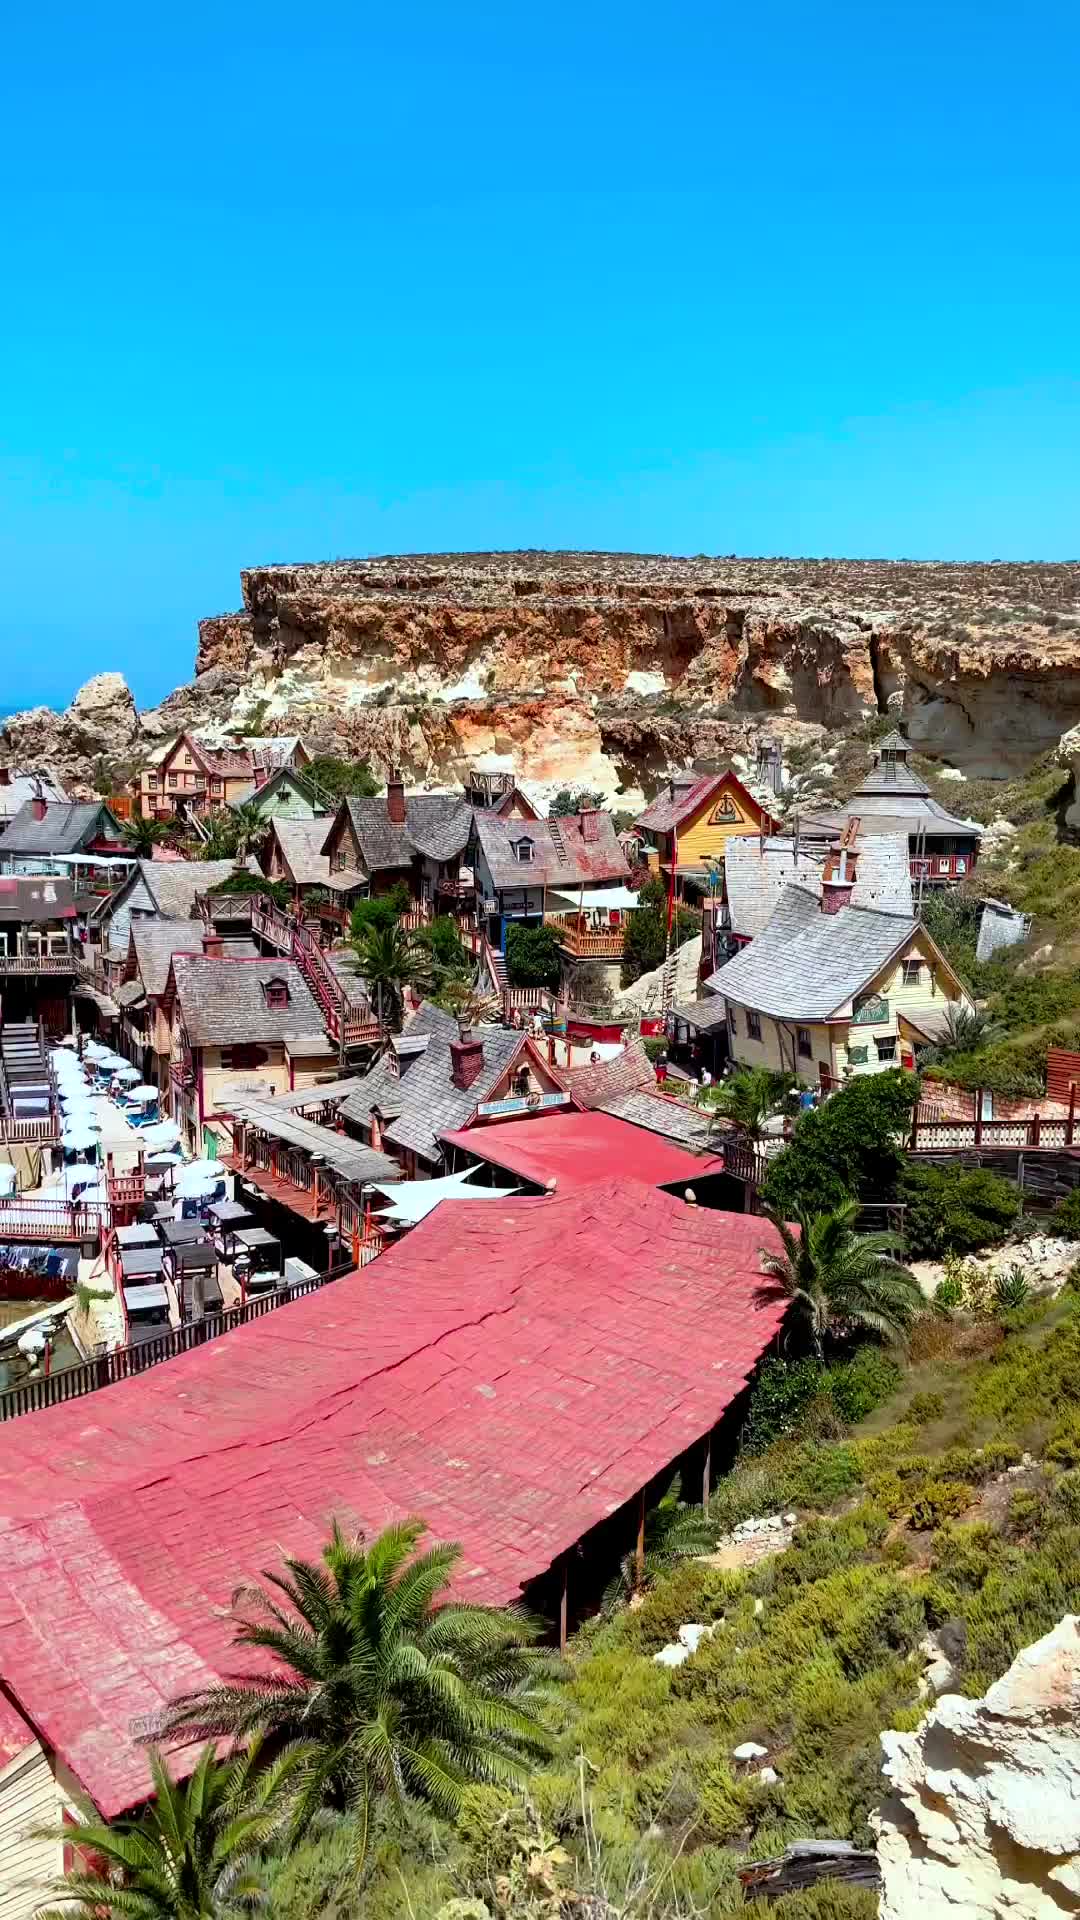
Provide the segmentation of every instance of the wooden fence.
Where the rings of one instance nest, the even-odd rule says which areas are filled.
[[[207,1316],[144,1341],[119,1348],[86,1361],[28,1381],[0,1392],[0,1422],[79,1398],[102,1388],[129,1379],[167,1360],[172,1359],[320,1288],[354,1270],[351,1258],[335,1265],[328,1271],[290,1287],[251,1297],[242,1305]]]

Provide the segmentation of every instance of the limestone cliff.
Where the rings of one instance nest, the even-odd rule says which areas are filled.
[[[416,781],[453,777],[479,754],[514,758],[523,777],[548,788],[571,778],[614,791],[650,789],[671,766],[750,753],[766,733],[799,742],[844,730],[883,710],[904,718],[914,744],[971,775],[992,777],[1025,767],[1080,719],[1080,567],[723,559],[528,553],[412,556],[250,569],[242,574],[243,610],[201,621],[195,681],[139,717],[118,692],[112,717],[95,709],[100,747],[87,734],[86,689],[66,716],[18,716],[9,722],[0,752],[48,757],[71,778],[86,778],[87,755],[131,755],[180,725],[302,731],[325,748],[402,762]]]

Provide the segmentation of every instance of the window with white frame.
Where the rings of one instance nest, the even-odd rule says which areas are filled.
[[[897,1045],[896,1036],[886,1036],[875,1039],[875,1044],[877,1056],[879,1062],[895,1060]]]
[[[920,957],[913,957],[902,961],[902,977],[904,986],[916,986],[921,983],[923,970],[923,963]]]

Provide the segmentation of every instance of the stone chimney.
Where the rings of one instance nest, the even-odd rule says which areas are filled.
[[[461,1091],[469,1090],[484,1066],[484,1051],[482,1039],[467,1032],[462,1032],[459,1037],[450,1043],[451,1063],[450,1082]]]
[[[599,809],[590,807],[582,809],[580,814],[582,839],[586,844],[595,844],[599,838]]]
[[[390,820],[398,825],[404,825],[406,821],[406,807],[404,785],[400,768],[392,768],[389,776],[387,786],[387,813]]]
[[[33,797],[31,802],[33,818],[38,821],[44,821],[47,813],[47,804],[40,781],[36,781],[34,788]]]
[[[838,852],[830,854],[827,859],[822,881],[821,910],[824,914],[835,915],[850,903],[855,880],[855,868],[854,859],[848,849],[841,847]]]
[[[224,958],[224,947],[223,936],[215,930],[209,929],[202,935],[202,947],[204,956],[216,959]]]

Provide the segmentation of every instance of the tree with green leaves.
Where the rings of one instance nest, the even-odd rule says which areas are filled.
[[[192,857],[207,861],[233,858],[237,852],[238,831],[235,816],[230,810],[221,810],[210,814],[202,822],[203,834],[191,841]]]
[[[568,817],[590,809],[602,809],[605,804],[605,796],[600,792],[583,788],[574,789],[564,788],[556,794],[550,805],[548,817],[555,818]]]
[[[335,1523],[321,1563],[288,1557],[283,1573],[264,1572],[265,1585],[244,1592],[235,1644],[269,1657],[269,1665],[180,1700],[171,1719],[173,1733],[243,1741],[262,1729],[276,1748],[303,1743],[308,1763],[297,1806],[296,1831],[302,1830],[323,1808],[355,1813],[362,1860],[373,1814],[382,1806],[398,1812],[415,1799],[451,1816],[460,1809],[465,1788],[474,1782],[517,1784],[549,1744],[531,1709],[543,1663],[529,1622],[513,1613],[444,1597],[461,1555],[460,1546],[442,1545],[417,1553],[425,1526],[415,1518],[388,1528],[370,1543],[346,1537]]]
[[[384,892],[363,898],[355,902],[351,916],[351,932],[354,939],[358,939],[371,928],[385,929],[397,926],[411,904],[409,890],[405,882],[399,880]]]
[[[772,1210],[766,1216],[781,1238],[782,1251],[764,1250],[761,1256],[762,1272],[773,1285],[762,1289],[763,1298],[774,1298],[777,1287],[787,1297],[818,1361],[823,1361],[825,1337],[832,1332],[856,1331],[875,1334],[891,1342],[901,1341],[917,1315],[927,1306],[917,1280],[896,1257],[903,1243],[900,1236],[888,1233],[857,1235],[853,1229],[860,1205],[854,1198],[829,1211],[811,1214],[799,1207],[793,1215],[798,1231]]]
[[[874,1202],[896,1199],[905,1158],[904,1147],[910,1135],[912,1111],[919,1094],[919,1078],[898,1068],[880,1073],[854,1076],[847,1085],[798,1119],[791,1144],[772,1160],[761,1192],[766,1205],[786,1218],[793,1218],[799,1206],[811,1214],[830,1210],[852,1197]]]
[[[413,939],[396,924],[388,926],[369,925],[351,942],[375,1005],[379,1023],[387,1022],[395,1031],[400,1028],[405,988],[416,980],[420,971],[420,963]]]
[[[768,1132],[767,1122],[778,1115],[795,1113],[798,1102],[796,1076],[785,1072],[776,1072],[764,1067],[742,1067],[724,1081],[700,1090],[696,1100],[710,1112],[710,1133],[716,1130],[716,1121],[725,1121],[744,1141],[758,1149]]]
[[[165,841],[176,828],[175,820],[163,820],[136,813],[123,824],[123,837],[125,844],[135,856],[141,859],[148,859],[152,857],[154,847]]]
[[[303,1747],[287,1745],[269,1762],[256,1735],[245,1747],[226,1760],[217,1759],[213,1742],[204,1747],[188,1780],[177,1782],[157,1749],[148,1754],[155,1795],[141,1812],[108,1823],[89,1816],[61,1828],[54,1836],[96,1863],[75,1867],[54,1889],[60,1905],[39,1915],[39,1920],[68,1920],[79,1911],[97,1920],[222,1920],[260,1902],[265,1891],[260,1858],[287,1827],[306,1761]]]
[[[379,792],[379,783],[367,761],[345,759],[329,754],[321,754],[314,757],[303,771],[324,791],[335,799],[351,796],[360,797],[372,797]]]
[[[561,952],[554,929],[545,925],[527,927],[512,922],[507,926],[505,952],[507,976],[511,985],[543,986],[553,990],[558,986],[561,973]]]

